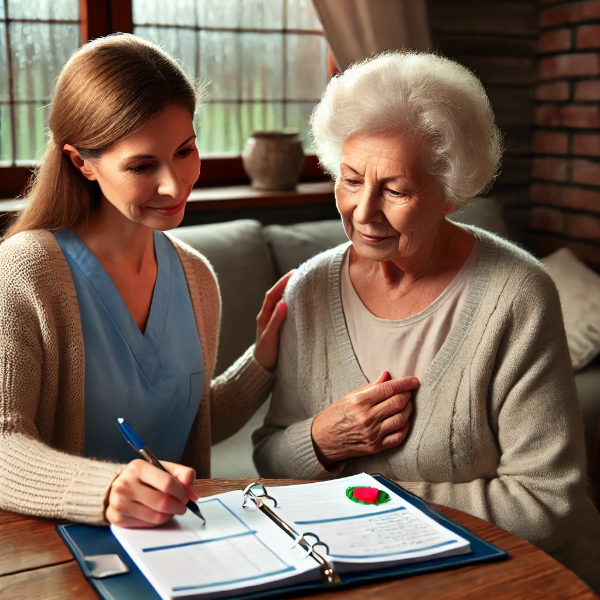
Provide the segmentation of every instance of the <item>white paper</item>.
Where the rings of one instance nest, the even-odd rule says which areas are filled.
[[[294,523],[293,527],[300,533],[312,532],[328,545],[330,557],[336,562],[368,563],[391,562],[395,563],[468,552],[471,546],[465,539],[448,530],[368,475],[361,474],[351,477],[304,486],[273,487],[267,491],[279,501],[275,512],[284,520]],[[346,498],[346,489],[351,486],[375,487],[390,494],[390,501],[379,505],[365,505],[356,503]]]
[[[189,511],[183,517],[176,517],[164,526],[146,529],[124,529],[112,526],[113,533],[163,599],[190,597],[209,598],[230,593],[243,588],[248,592],[305,581],[317,581],[320,577],[318,564],[299,547],[292,548],[292,539],[261,511],[247,511],[242,508],[243,494],[241,490],[199,500],[198,504],[207,521],[206,525]],[[330,557],[339,573],[373,568],[374,562],[384,567],[400,563],[469,552],[470,548],[466,540],[443,527],[368,475],[362,474],[351,477],[313,484],[269,487],[267,492],[278,500],[278,506],[272,510],[299,533],[311,532],[328,545]],[[389,493],[391,500],[378,506],[357,504],[346,497],[345,491],[348,486],[376,487]],[[324,555],[324,547],[318,546],[314,549]]]
[[[201,500],[197,503],[207,521],[206,525],[189,511],[181,517],[176,517],[162,527],[143,529],[127,529],[111,526],[113,533],[163,599],[200,595],[209,597],[223,591],[254,587],[266,587],[271,583],[291,577],[297,579],[305,573],[319,570],[315,561],[304,559],[304,553],[298,548],[291,549],[292,539],[259,511],[252,512],[242,509],[243,495],[241,490]]]

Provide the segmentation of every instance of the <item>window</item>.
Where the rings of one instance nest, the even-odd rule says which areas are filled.
[[[0,0],[0,199],[18,196],[30,175],[30,167],[41,158],[46,139],[50,94],[58,73],[73,51],[89,39],[118,31],[129,32],[159,43],[180,61],[189,76],[211,81],[205,105],[198,113],[199,146],[204,160],[200,185],[248,182],[239,157],[248,136],[255,130],[294,128],[299,129],[306,151],[310,152],[312,145],[307,133],[308,116],[319,99],[328,79],[327,46],[311,0],[172,0],[167,7],[163,0]],[[308,156],[304,176],[318,179],[323,177],[315,157]]]
[[[199,147],[202,155],[240,154],[252,131],[291,128],[298,129],[306,150],[311,150],[312,142],[307,135],[307,120],[327,82],[327,45],[311,0],[176,0],[166,12],[162,0],[133,0],[133,33],[163,46],[168,52],[179,59],[188,75],[199,80],[209,80],[207,100],[198,115]]]
[[[79,0],[49,0],[32,2],[27,0],[0,0],[0,166],[30,164],[40,159],[44,148],[48,114],[47,107],[55,78],[73,51],[80,46]]]

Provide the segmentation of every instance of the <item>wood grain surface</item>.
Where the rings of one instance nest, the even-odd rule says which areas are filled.
[[[509,552],[508,560],[417,576],[339,591],[321,593],[316,596],[319,600],[387,600],[401,598],[416,600],[427,598],[433,600],[468,599],[504,600],[569,599],[590,600],[599,598],[577,577],[543,552],[527,542],[487,522],[450,508],[433,506],[443,513],[481,537]],[[28,600],[32,599],[57,600],[92,600],[97,598],[55,530],[56,522],[0,511],[0,599],[5,600]],[[195,488],[200,497],[244,488],[252,480],[246,479],[213,479],[196,481]],[[261,480],[267,487],[300,483],[292,480]]]

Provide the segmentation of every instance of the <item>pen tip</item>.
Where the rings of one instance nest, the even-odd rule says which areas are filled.
[[[124,420],[123,418],[118,418],[118,423],[121,424],[125,421]]]

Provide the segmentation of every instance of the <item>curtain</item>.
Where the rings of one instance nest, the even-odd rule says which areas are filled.
[[[352,63],[385,50],[407,49],[426,50],[432,48],[425,0],[312,0],[322,24],[336,64],[340,71],[344,70]]]

